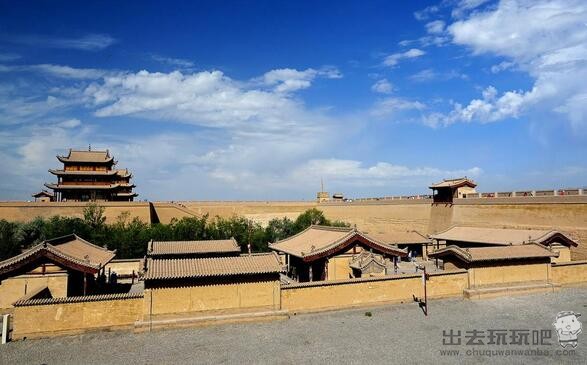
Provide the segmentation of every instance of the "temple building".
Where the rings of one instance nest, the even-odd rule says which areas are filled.
[[[146,299],[149,303],[149,319],[176,313],[237,313],[243,311],[250,311],[254,308],[261,310],[278,310],[280,305],[280,275],[284,270],[276,253],[240,254],[240,247],[234,239],[222,240],[180,241],[151,241],[148,246],[147,254],[143,263],[143,277]]]
[[[68,156],[57,156],[58,160],[63,163],[63,169],[50,169],[49,172],[57,176],[57,183],[48,183],[44,185],[54,191],[55,201],[132,201],[138,195],[132,191],[135,185],[130,182],[132,175],[127,169],[115,169],[114,167],[117,163],[108,151],[94,151],[90,149],[86,151],[70,150]]]
[[[551,271],[551,260],[557,257],[558,253],[538,243],[528,243],[520,245],[463,248],[453,245],[442,248],[430,254],[432,259],[442,259],[444,270],[467,269],[467,286],[463,292],[465,298],[480,298],[506,294],[511,295],[517,292],[551,292],[557,290],[557,285],[552,283]]]
[[[271,244],[270,248],[278,253],[287,267],[287,272],[290,277],[300,282],[332,280],[384,275],[392,273],[394,269],[393,262],[399,258],[407,256],[407,252],[393,245],[379,241],[354,228],[321,226],[313,225],[298,234]]]
[[[429,188],[433,190],[433,203],[448,203],[452,204],[454,198],[463,198],[465,194],[474,193],[476,192],[475,188],[478,184],[464,176],[463,178],[449,179],[445,179],[438,183],[432,184]]]
[[[494,246],[519,246],[527,244],[534,243],[547,247],[558,255],[552,257],[553,262],[566,262],[571,261],[571,247],[575,247],[579,244],[565,234],[559,231],[553,230],[519,229],[454,226],[446,230],[430,236],[433,241],[429,248],[429,253],[433,250],[437,250],[451,245],[462,248],[470,248]]]
[[[100,275],[106,274],[104,268],[115,256],[115,252],[93,244],[75,235],[74,234],[44,241],[26,250],[20,254],[0,262],[0,308],[10,308],[15,301],[39,298],[60,298],[93,294],[97,288],[96,278]]]

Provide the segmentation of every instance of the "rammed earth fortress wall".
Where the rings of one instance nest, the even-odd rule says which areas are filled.
[[[259,201],[255,202],[238,201],[214,202],[199,201],[177,203],[159,202],[99,203],[105,207],[107,222],[113,222],[122,212],[129,211],[131,217],[137,217],[146,222],[170,223],[171,219],[208,214],[212,217],[219,215],[225,217],[239,215],[264,223],[274,218],[286,217],[294,219],[305,210],[315,207],[323,211],[327,218],[334,220],[342,220],[375,237],[384,240],[399,231],[414,230],[424,234],[435,233],[452,225],[468,225],[472,226],[541,229],[558,229],[570,234],[578,239],[580,245],[572,250],[572,260],[587,260],[587,195],[575,196],[517,197],[495,198],[479,198],[455,199],[453,205],[431,205],[430,199],[375,200],[318,204],[310,201],[300,202]],[[10,221],[29,221],[37,216],[48,217],[55,215],[82,217],[86,203],[52,203],[0,202],[0,219],[6,219]]]
[[[37,217],[49,218],[57,215],[62,216],[83,218],[84,209],[88,206],[89,202],[48,202],[44,203],[38,202],[0,202],[0,219],[5,219],[9,221],[16,221],[27,222],[32,220]],[[100,202],[96,204],[104,208],[104,214],[108,223],[114,223],[121,214],[128,212],[130,220],[137,216],[142,222],[151,223],[151,211],[149,202]]]

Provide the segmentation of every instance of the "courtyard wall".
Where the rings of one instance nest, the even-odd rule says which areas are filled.
[[[227,312],[250,311],[257,309],[276,310],[280,308],[280,292],[279,281],[275,280],[265,281],[244,281],[239,282],[211,284],[206,285],[182,286],[155,288],[145,290],[145,298],[143,311],[146,319],[150,316],[189,313],[195,314],[200,313],[218,313]]]
[[[387,303],[412,302],[414,297],[422,299],[424,294],[421,274],[406,274],[402,275],[371,278],[367,278],[282,285],[281,290],[281,301],[282,309],[294,312],[317,311]],[[463,290],[467,287],[467,270],[456,270],[454,271],[430,274],[427,283],[427,294],[429,298],[462,297]]]
[[[130,328],[142,317],[143,303],[143,294],[111,294],[94,296],[42,299],[34,299],[16,303],[13,313],[14,323],[13,339],[22,339],[26,337],[40,337],[79,333],[87,331],[100,329],[104,330]]]
[[[555,263],[552,264],[551,274],[553,282],[563,285],[585,283],[587,283],[587,260],[581,260],[583,261],[578,261]]]

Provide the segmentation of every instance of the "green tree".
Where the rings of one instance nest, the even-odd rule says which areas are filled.
[[[84,222],[93,229],[99,230],[103,228],[105,224],[106,218],[104,215],[104,210],[105,208],[94,203],[90,203],[84,208],[83,215]]]
[[[295,222],[290,219],[286,217],[281,218],[275,218],[270,220],[265,230],[265,237],[266,241],[272,243],[285,238],[293,235],[297,233],[296,226]]]
[[[9,222],[3,219],[4,220],[0,220],[0,261],[16,255],[20,253],[21,248],[18,241],[17,233],[19,228],[17,223]]]
[[[307,228],[311,225],[330,225],[330,222],[326,218],[323,213],[323,212],[315,208],[312,208],[307,210],[303,213],[298,216],[295,222],[296,230],[299,232]]]

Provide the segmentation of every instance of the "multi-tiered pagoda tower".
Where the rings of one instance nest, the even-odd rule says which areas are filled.
[[[92,151],[90,147],[87,151],[74,150],[70,149],[68,156],[57,156],[58,160],[63,163],[63,169],[57,170],[52,169],[48,171],[57,176],[57,184],[46,183],[45,186],[53,190],[56,201],[132,201],[138,195],[131,190],[136,186],[130,182],[132,175],[127,169],[113,169],[117,163],[108,151]]]

